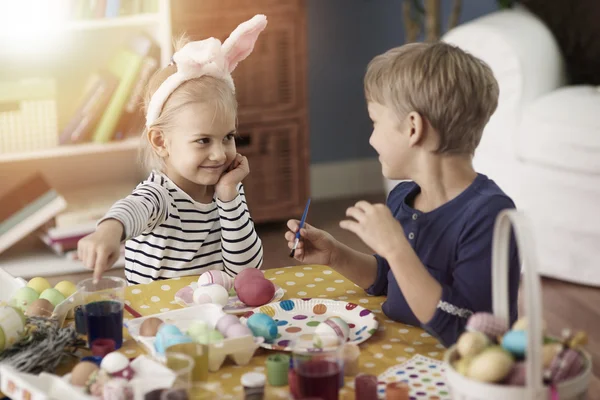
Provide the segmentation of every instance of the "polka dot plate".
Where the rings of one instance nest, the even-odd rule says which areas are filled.
[[[268,349],[287,351],[292,351],[291,343],[299,339],[312,337],[317,326],[328,318],[336,316],[341,318],[349,324],[350,332],[348,341],[358,344],[367,340],[377,331],[378,322],[375,316],[370,310],[353,303],[324,299],[290,299],[256,308],[239,319],[245,324],[248,317],[255,313],[263,313],[272,317],[278,325],[278,336],[273,343],[262,343],[261,347]]]
[[[382,374],[378,376],[378,396],[381,400],[385,398],[385,388],[387,383],[396,382],[403,382],[409,385],[410,391],[410,398],[416,400],[451,400],[450,394],[445,382],[444,374],[444,364],[440,361],[418,354],[401,364],[391,367]]]
[[[224,312],[231,314],[243,314],[253,310],[255,308],[245,304],[235,295],[229,297],[228,302],[223,309]],[[175,294],[175,301],[183,307],[189,307],[197,305],[191,301],[190,289],[191,287],[191,294],[198,286],[198,282],[193,282],[182,289]],[[275,292],[272,299],[269,303],[277,302],[282,299],[285,293],[283,289],[277,285],[275,285]],[[190,299],[187,302],[185,299],[186,297]]]

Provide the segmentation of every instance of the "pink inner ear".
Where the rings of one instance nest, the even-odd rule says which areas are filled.
[[[237,39],[231,48],[225,56],[226,61],[229,68],[229,72],[233,72],[239,62],[245,59],[253,50],[256,41],[262,30],[263,29],[255,29],[245,33]]]

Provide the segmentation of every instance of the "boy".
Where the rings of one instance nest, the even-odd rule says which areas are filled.
[[[495,219],[502,210],[515,207],[513,201],[491,180],[475,171],[472,165],[472,158],[486,124],[497,107],[499,88],[490,68],[480,60],[451,45],[440,43],[415,43],[396,48],[374,58],[369,64],[364,81],[365,93],[370,117],[375,125],[369,142],[378,153],[384,177],[408,181],[398,184],[388,197],[387,205],[374,205],[361,201],[345,212],[350,219],[341,222],[340,227],[353,232],[375,251],[375,256],[358,252],[337,241],[328,233],[306,224],[301,231],[302,240],[294,255],[301,262],[329,265],[372,295],[388,295],[382,311],[391,319],[424,328],[447,346],[453,345],[463,331],[469,316],[476,312],[492,312],[491,271],[491,246]],[[517,300],[520,270],[517,252],[513,242],[511,249],[509,289],[511,324],[517,318]],[[294,220],[288,222],[286,238],[291,246],[299,224]]]

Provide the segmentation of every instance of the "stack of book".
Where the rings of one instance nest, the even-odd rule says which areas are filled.
[[[99,143],[105,143],[114,140],[119,140],[129,136],[138,135],[142,132],[144,124],[144,117],[141,108],[145,89],[149,79],[159,66],[160,49],[148,36],[139,35],[132,38],[127,46],[120,48],[105,68],[99,70],[91,75],[84,89],[75,112],[61,133],[59,139],[59,144],[72,144],[92,141]]]

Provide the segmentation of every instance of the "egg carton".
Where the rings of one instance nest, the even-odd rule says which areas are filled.
[[[165,323],[177,326],[182,332],[186,332],[191,323],[198,321],[204,321],[210,329],[215,329],[217,323],[220,317],[226,315],[221,306],[214,304],[202,304],[194,306],[130,320],[125,323],[131,337],[143,346],[149,353],[153,357],[161,362],[165,362],[165,357],[157,352],[155,348],[155,337],[144,336],[140,335],[140,327],[145,320],[152,317],[159,318]],[[225,339],[216,343],[211,343],[207,345],[209,352],[209,371],[214,372],[219,370],[228,356],[236,365],[244,366],[248,364],[256,351],[265,340],[261,337],[255,337],[249,335],[237,338]]]

